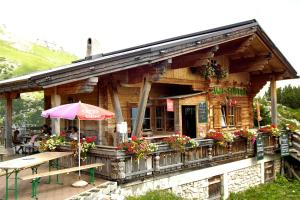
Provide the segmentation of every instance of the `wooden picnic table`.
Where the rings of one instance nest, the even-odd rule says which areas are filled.
[[[71,152],[44,152],[42,153],[36,154],[19,158],[6,161],[2,162],[0,162],[0,169],[6,170],[5,171],[6,181],[6,185],[5,200],[8,200],[8,191],[10,190],[14,190],[14,200],[18,199],[18,183],[19,179],[18,174],[21,170],[29,168],[31,168],[33,173],[37,173],[37,170],[40,165],[49,162],[49,171],[51,166],[51,161],[55,160],[55,166],[58,167],[58,159],[67,156],[74,154]],[[9,177],[13,174],[15,174],[14,181],[14,189],[9,189],[8,186]]]

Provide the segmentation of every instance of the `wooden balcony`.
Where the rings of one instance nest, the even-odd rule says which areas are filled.
[[[118,150],[114,147],[104,146],[96,146],[98,147],[89,153],[87,161],[88,163],[101,162],[105,164],[102,168],[97,171],[96,174],[104,178],[120,182],[126,182],[164,174],[197,168],[199,169],[226,163],[255,156],[254,144],[245,139],[239,138],[232,143],[222,146],[216,143],[211,139],[195,139],[198,143],[198,147],[194,148],[186,148],[184,152],[177,151],[169,147],[169,144],[158,143],[158,151],[150,155],[144,159],[137,160],[131,155],[126,155],[123,150]],[[266,150],[274,149],[274,138],[268,136],[264,141],[264,145]],[[73,157],[63,160],[64,165],[70,167],[76,164],[76,159]],[[67,145],[61,148],[67,150]]]

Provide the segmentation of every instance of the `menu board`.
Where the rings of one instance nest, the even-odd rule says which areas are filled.
[[[200,102],[198,108],[198,122],[201,123],[207,123],[208,118],[207,114],[208,116],[207,107],[207,103],[205,102]]]
[[[262,134],[259,133],[257,136],[256,141],[256,156],[257,160],[262,160],[264,157],[264,152],[263,139]]]
[[[289,154],[289,146],[288,133],[286,132],[282,132],[280,137],[280,141],[281,147],[280,145],[281,152],[281,156],[288,156]]]

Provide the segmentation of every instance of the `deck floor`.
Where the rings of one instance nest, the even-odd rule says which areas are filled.
[[[56,184],[56,176],[52,176],[52,180],[51,184],[46,184],[47,178],[42,178],[38,188],[37,195],[38,193],[38,199],[47,200],[61,200],[65,199],[82,192],[94,187],[93,185],[88,185],[83,188],[75,188],[70,185],[77,180],[77,173],[71,173],[69,174],[64,174],[60,176],[62,179],[63,185]],[[19,200],[31,200],[31,185],[30,180],[24,181],[20,180],[19,189]],[[0,176],[0,199],[4,198],[5,192],[5,176]],[[20,177],[31,174],[31,169],[23,170],[19,173]],[[44,164],[39,167],[38,172],[44,172],[48,171],[48,165]],[[95,185],[97,186],[107,181],[96,177],[95,178]],[[10,179],[9,184],[9,188],[13,188],[14,179]],[[14,199],[14,191],[10,191],[9,195],[9,199]],[[83,174],[82,179],[88,181],[88,175]],[[5,160],[14,158],[13,157],[8,158],[3,159]],[[13,174],[11,178],[14,178]]]

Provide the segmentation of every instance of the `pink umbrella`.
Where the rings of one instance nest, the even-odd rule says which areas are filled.
[[[42,116],[46,118],[50,117],[51,118],[66,119],[73,120],[77,117],[79,122],[78,127],[78,149],[79,173],[79,179],[80,177],[80,151],[81,153],[80,144],[80,120],[101,120],[114,117],[114,113],[99,107],[79,102],[77,103],[66,104],[64,105],[58,106],[42,112]]]

